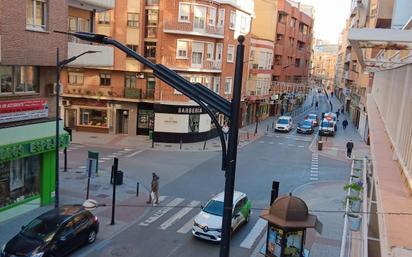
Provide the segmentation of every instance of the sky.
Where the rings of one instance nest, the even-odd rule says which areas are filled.
[[[349,15],[351,0],[297,0],[304,4],[311,5],[315,7],[315,23],[314,27],[315,37],[319,39],[327,40],[331,43],[338,43],[339,34],[345,26],[345,22]]]

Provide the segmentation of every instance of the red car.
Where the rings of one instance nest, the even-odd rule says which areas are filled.
[[[305,116],[305,120],[310,120],[315,128],[317,126],[319,125],[319,118],[317,114],[307,114],[309,115]]]

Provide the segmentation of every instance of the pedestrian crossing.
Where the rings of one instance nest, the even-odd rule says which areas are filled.
[[[310,176],[310,180],[313,181],[317,181],[319,176],[319,158],[318,153],[313,153],[312,156],[311,165]]]
[[[154,210],[143,217],[142,221],[136,225],[139,227],[154,228],[160,231],[166,231],[181,234],[191,235],[192,225],[193,227],[193,221],[200,211],[200,207],[201,201],[184,199],[184,198],[177,197],[159,196],[160,204],[153,206]],[[265,220],[258,218],[253,224],[247,224],[248,228],[241,228],[241,229],[246,229],[247,234],[239,233],[240,238],[235,239],[239,247],[247,249],[251,249],[255,245],[265,229],[267,224]],[[252,218],[250,222],[252,223]]]

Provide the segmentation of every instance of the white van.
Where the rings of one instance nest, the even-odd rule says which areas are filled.
[[[292,130],[293,125],[293,121],[292,117],[288,116],[280,116],[275,125],[275,131],[278,132],[288,132]]]
[[[332,120],[334,119],[330,119],[324,118],[321,123],[319,127],[319,136],[334,136],[335,134],[335,125],[336,127],[335,121]]]

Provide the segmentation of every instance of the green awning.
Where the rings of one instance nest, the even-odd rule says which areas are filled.
[[[44,152],[55,150],[55,122],[43,122],[39,123],[19,126],[0,129],[0,162],[24,157],[37,154]],[[60,137],[59,148],[67,147],[69,143],[69,135],[63,128],[62,122],[60,121]]]

